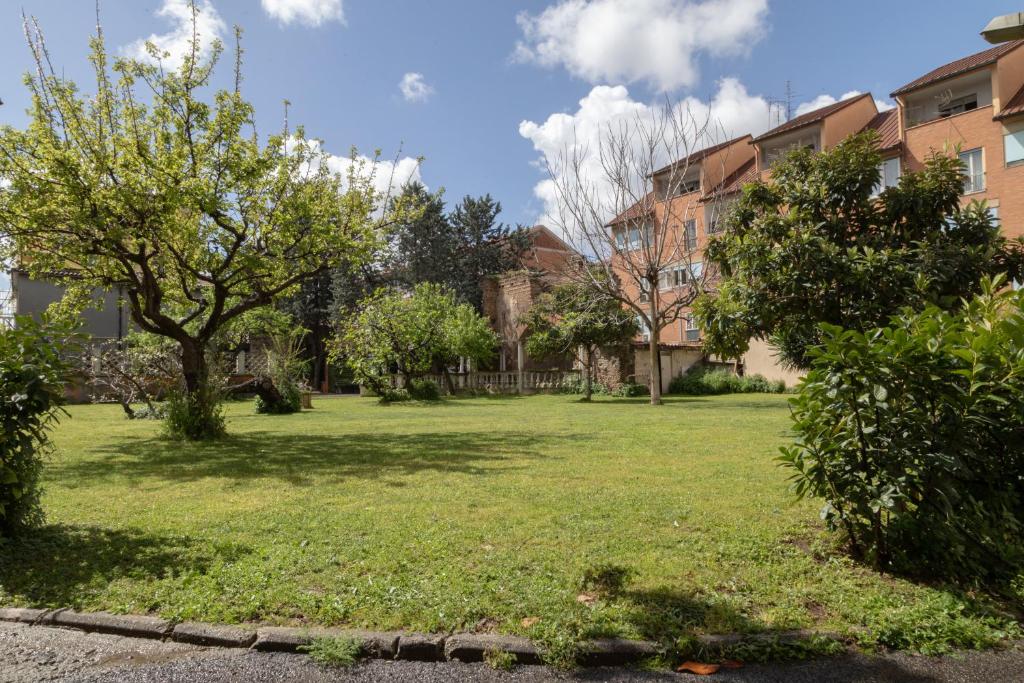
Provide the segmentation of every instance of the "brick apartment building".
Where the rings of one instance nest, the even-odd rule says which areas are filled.
[[[902,173],[920,170],[931,152],[957,154],[966,166],[963,201],[984,200],[1007,237],[1024,236],[1024,41],[1019,39],[946,64],[892,92],[897,107],[880,112],[870,92],[803,114],[754,138],[746,136],[715,146],[677,162],[688,168],[683,181],[672,191],[659,185],[659,177],[668,167],[652,175],[653,195],[613,220],[608,226],[626,247],[632,244],[631,231],[644,230],[645,217],[657,217],[668,211],[680,217],[676,225],[670,225],[668,239],[692,246],[692,253],[678,255],[694,274],[712,279],[715,273],[705,273],[700,253],[718,228],[717,220],[747,182],[769,178],[771,166],[793,149],[808,148],[818,151],[831,149],[849,136],[869,129],[879,132],[882,157],[880,190],[897,183]],[[707,360],[701,348],[701,333],[687,311],[679,321],[661,330],[662,386],[700,360]],[[770,345],[756,341],[742,360],[743,371],[795,383],[797,374],[778,365]],[[692,284],[689,278],[675,276],[678,267],[670,266],[659,284],[659,297],[681,296]],[[637,339],[636,380],[645,382],[649,374],[643,334]]]

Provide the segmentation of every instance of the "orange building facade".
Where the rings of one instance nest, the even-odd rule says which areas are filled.
[[[693,247],[679,258],[696,266],[705,283],[713,283],[716,273],[705,271],[702,252],[717,230],[716,217],[722,214],[747,182],[769,178],[771,166],[793,149],[829,150],[853,134],[873,129],[879,134],[882,157],[880,190],[897,183],[903,173],[920,170],[931,153],[958,155],[966,166],[963,201],[983,200],[1007,237],[1024,237],[1024,40],[1003,44],[939,67],[891,93],[897,107],[880,112],[870,92],[803,114],[753,139],[749,134],[676,162],[690,168],[677,192],[659,186],[658,171],[652,177],[653,195],[610,222],[609,230],[627,232],[646,212],[655,222],[669,213],[668,238]],[[669,381],[697,362],[712,360],[702,352],[702,334],[686,309],[679,319],[660,330],[662,387],[666,389]],[[799,375],[779,365],[771,346],[755,341],[742,361],[742,370],[795,384]],[[674,276],[671,264],[660,281],[659,296],[670,298],[693,284]],[[648,336],[643,333],[637,340],[636,379],[642,382],[650,376],[645,346]],[[624,288],[637,301],[646,296],[624,277]],[[615,255],[619,259],[631,258],[628,248]],[[618,244],[630,245],[628,233]]]

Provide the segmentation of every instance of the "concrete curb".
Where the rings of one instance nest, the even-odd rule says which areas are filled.
[[[358,643],[363,657],[388,660],[481,662],[488,652],[503,652],[513,655],[519,664],[542,664],[543,651],[528,638],[491,634],[433,634],[382,632],[331,628],[271,627],[250,628],[194,622],[172,623],[159,617],[78,612],[66,609],[0,608],[0,620],[42,626],[52,626],[141,638],[162,639],[208,647],[245,648],[266,652],[297,652],[317,638],[352,639]],[[609,638],[595,640],[582,645],[578,664],[585,667],[620,666],[638,663],[662,653],[662,648],[655,642]],[[739,645],[777,642],[790,643],[817,637],[845,640],[841,634],[802,630],[770,633],[698,635],[695,640],[709,652],[722,651]]]

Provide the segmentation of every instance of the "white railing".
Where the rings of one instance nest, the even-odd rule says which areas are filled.
[[[14,324],[15,306],[13,291],[9,290],[0,290],[0,328],[13,328]]]
[[[477,371],[465,373],[448,373],[456,390],[476,390],[497,393],[513,393],[523,391],[557,391],[570,384],[578,383],[582,378],[579,370],[525,371],[521,373],[514,371]],[[444,392],[448,387],[443,374],[428,374],[422,378],[435,382]],[[389,382],[394,389],[404,385],[404,378],[400,375],[391,375]]]

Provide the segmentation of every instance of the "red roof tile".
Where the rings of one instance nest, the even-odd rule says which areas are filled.
[[[754,143],[777,136],[790,131],[822,121],[828,116],[866,97],[871,97],[870,93],[865,93],[858,96],[843,100],[796,117],[785,123],[753,139]]]
[[[880,136],[880,140],[879,149],[884,152],[898,148],[901,144],[900,135],[898,110],[894,108],[877,114],[863,129],[865,131],[870,130],[874,130],[878,132]]]
[[[1000,112],[995,118],[1001,120],[1024,113],[1024,85],[1002,108]]]
[[[633,205],[620,213],[607,224],[610,226],[643,217],[653,212],[655,204],[654,199],[654,193],[650,192],[644,197]]]
[[[1018,40],[1002,44],[944,65],[894,91],[891,96],[901,95],[939,81],[971,71],[994,63],[1002,56],[1024,44],[1024,40]]]
[[[705,158],[726,148],[731,145],[751,137],[749,133],[706,148],[696,152],[678,161],[665,166],[652,173],[651,175],[657,175],[677,165],[685,165],[699,162]]]
[[[756,167],[756,159],[751,159],[724,180],[720,189],[709,193],[702,197],[702,201],[706,201],[715,197],[726,196],[736,193],[742,190],[744,186],[759,179],[759,174]]]

